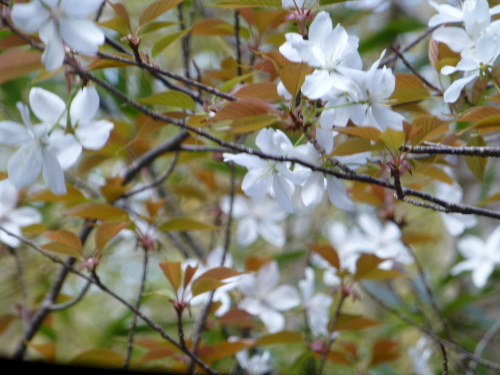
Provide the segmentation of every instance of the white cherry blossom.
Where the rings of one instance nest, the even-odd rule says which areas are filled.
[[[274,260],[260,267],[256,275],[248,274],[242,274],[238,287],[245,297],[240,303],[238,307],[253,315],[258,316],[263,322],[270,333],[275,333],[283,330],[285,326],[285,318],[280,312],[292,309],[300,304],[300,298],[295,288],[289,285],[282,285],[278,286],[280,276],[278,266]]]
[[[465,236],[456,244],[459,251],[465,259],[465,260],[455,265],[451,270],[451,275],[456,275],[464,271],[472,271],[472,281],[477,288],[483,288],[486,284],[488,278],[495,268],[496,264],[500,263],[500,227],[497,227],[490,235],[485,242],[477,236],[469,235]]]
[[[16,3],[12,10],[12,19],[15,25],[27,33],[33,33],[38,32],[40,39],[45,43],[46,48],[42,56],[42,62],[48,71],[53,71],[62,66],[65,55],[65,49],[64,44],[80,53],[87,54],[95,54],[98,50],[98,46],[103,44],[105,39],[103,32],[91,21],[85,18],[96,12],[102,2],[101,0],[34,0],[25,4]]]
[[[222,265],[222,259],[224,248],[220,246],[215,248],[208,254],[204,263],[194,259],[187,259],[183,266],[191,265],[193,267],[198,265],[198,269],[192,279],[193,281],[207,271],[211,269],[223,266],[230,268],[233,264],[233,260],[231,254],[227,254]],[[215,311],[215,316],[221,316],[229,311],[231,304],[231,299],[228,292],[236,287],[239,276],[223,280],[226,284],[216,289],[213,296],[212,301],[217,302],[221,302],[221,306]],[[206,292],[191,298],[190,303],[192,305],[197,305],[206,302],[211,292]]]
[[[18,203],[18,191],[8,180],[0,181],[0,227],[4,228],[15,235],[21,236],[21,229],[19,228],[41,222],[42,218],[41,214],[36,209],[29,207],[17,207]],[[12,247],[18,247],[20,244],[20,240],[14,237],[9,235],[3,231],[0,231],[0,241]]]
[[[466,215],[458,213],[448,213],[440,212],[440,215],[443,222],[450,235],[455,236],[461,235],[465,229],[473,227],[477,224],[477,218],[473,215]],[[451,185],[444,183],[437,183],[436,196],[441,199],[446,200],[452,203],[462,203],[462,190],[458,184]]]
[[[432,351],[429,347],[429,343],[427,338],[423,337],[418,341],[416,346],[408,349],[408,353],[412,361],[413,369],[415,375],[433,375],[434,373],[431,369],[428,363],[432,355]]]
[[[270,195],[277,200],[282,209],[289,213],[293,213],[294,209],[291,198],[295,189],[295,185],[301,185],[306,176],[290,171],[290,163],[280,162],[272,160],[264,160],[255,155],[241,154],[236,155],[225,153],[223,156],[225,161],[232,161],[249,169],[242,182],[242,188],[246,195],[253,197],[261,196],[269,192]],[[289,139],[282,131],[264,128],[259,133],[256,139],[256,145],[266,154],[281,156],[286,156],[293,153],[293,146]]]
[[[313,269],[308,266],[305,270],[305,279],[299,281],[299,288],[301,291],[303,300],[303,304],[306,310],[306,315],[309,327],[313,335],[316,336],[325,335],[329,333],[327,328],[330,314],[330,307],[333,302],[333,298],[330,296],[323,293],[318,293],[314,295],[315,274]]]
[[[294,62],[304,62],[312,67],[317,68],[312,74],[307,76],[302,88],[302,93],[311,99],[317,99],[321,97],[333,88],[343,91],[346,87],[344,77],[337,73],[338,68],[343,66],[361,70],[362,62],[358,50],[359,39],[355,36],[348,35],[344,28],[338,24],[334,29],[328,12],[319,12],[309,27],[308,40],[304,40],[300,34],[288,32],[285,36],[287,41],[278,49],[286,58]]]
[[[66,194],[66,189],[62,165],[67,166],[68,162],[75,161],[80,154],[74,155],[74,137],[70,134],[65,134],[53,131],[49,136],[47,124],[31,125],[29,108],[20,101],[17,105],[25,125],[10,121],[0,121],[0,144],[20,147],[9,159],[8,166],[9,180],[19,189],[27,186],[33,183],[41,173],[46,183],[54,194],[61,195]],[[33,109],[42,105],[32,88],[30,95],[30,103]]]
[[[350,68],[340,68],[339,70],[347,77],[353,81],[355,90],[348,93],[350,97],[350,102],[355,104],[351,106],[346,106],[350,118],[357,126],[372,126],[384,131],[387,127],[402,131],[402,124],[404,117],[390,108],[390,97],[394,91],[396,82],[395,77],[391,69],[384,67],[381,69],[378,68],[385,54],[385,50],[379,59],[372,65],[371,69],[366,72]],[[333,113],[327,109],[322,114],[321,122],[327,124],[321,125],[324,127],[331,123],[331,125],[345,126],[345,123],[337,123],[333,124],[333,119],[327,118]],[[328,101],[327,108],[331,105]],[[342,117],[346,120],[346,114]],[[333,107],[333,111],[337,110]]]
[[[235,355],[238,362],[243,369],[247,371],[248,375],[263,375],[271,371],[272,368],[269,364],[270,355],[269,351],[266,351],[260,355],[261,354],[255,354],[250,358],[247,349],[239,352]]]
[[[286,238],[284,230],[279,223],[285,219],[287,215],[276,202],[270,200],[265,197],[254,197],[250,200],[240,195],[235,195],[233,205],[233,217],[239,221],[237,231],[237,243],[241,246],[249,246],[255,242],[259,235],[272,245],[279,247],[284,246]],[[225,196],[221,198],[220,208],[227,214],[229,213],[230,203],[230,196]]]

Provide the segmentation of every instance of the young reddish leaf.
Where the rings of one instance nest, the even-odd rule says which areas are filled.
[[[412,144],[417,145],[423,142],[430,140],[439,135],[448,131],[449,129],[449,122],[441,120],[434,116],[419,116],[413,121],[412,126],[414,128],[418,131],[412,138]]]
[[[381,208],[384,203],[384,199],[383,188],[381,189],[383,194],[379,194],[379,188],[374,185],[366,184],[358,181],[354,181],[352,185],[351,192],[352,192],[351,197],[354,201],[359,202],[366,203],[376,207]]]
[[[258,99],[254,98],[246,98],[234,102],[230,102],[220,109],[215,116],[210,119],[210,122],[214,123],[222,121],[238,119],[254,116],[270,114],[275,114],[278,112],[267,103]]]
[[[419,163],[417,169],[416,167],[415,172],[419,173],[437,180],[448,184],[452,185],[454,181],[452,177],[447,174],[444,170],[431,163]]]
[[[243,310],[236,308],[230,310],[225,314],[219,318],[220,325],[228,325],[232,326],[252,328],[257,327],[256,323],[253,320],[254,316]]]
[[[266,335],[262,336],[255,341],[253,347],[257,347],[271,345],[279,344],[302,343],[304,342],[304,339],[300,333],[291,331],[282,331],[280,332]]]
[[[98,58],[92,61],[86,68],[88,70],[95,70],[111,68],[125,67],[130,66],[134,61],[132,56],[122,53],[113,53],[115,56],[124,58],[124,61],[117,61],[109,59],[102,59]],[[130,59],[130,63],[126,62]]]
[[[387,270],[376,268],[364,274],[361,278],[364,279],[380,280],[396,278],[401,277],[405,277],[400,272],[393,270]]]
[[[278,117],[271,115],[259,115],[257,116],[252,116],[239,119],[233,120],[229,125],[222,128],[217,128],[218,131],[227,131],[234,134],[238,134],[250,132],[264,128],[269,126],[280,121]]]
[[[229,36],[234,37],[234,26],[228,22],[220,19],[208,18],[197,21],[192,28],[192,35],[210,35]]]
[[[164,13],[175,7],[185,0],[159,0],[149,5],[143,12],[140,17],[139,21],[139,25],[142,26],[151,21],[152,21]]]
[[[107,349],[91,349],[80,354],[73,359],[69,364],[76,365],[81,365],[88,366],[90,365],[98,367],[115,367],[117,368],[122,366],[124,359],[123,355],[111,350]]]
[[[219,87],[219,91],[226,92],[227,92],[232,89],[240,83],[251,78],[256,72],[250,72],[250,73],[238,76],[235,77],[230,79],[225,82]]]
[[[69,185],[66,185],[66,189],[67,191],[65,195],[55,195],[48,189],[39,190],[30,195],[25,199],[28,201],[32,201],[55,202],[72,202],[80,200],[84,200],[86,199],[82,192],[73,186]]]
[[[470,129],[480,129],[481,132],[484,132],[484,130],[488,130],[488,132],[494,131],[498,131],[500,127],[500,114],[496,115],[490,116],[479,121],[474,124]]]
[[[181,263],[179,262],[171,262],[167,260],[164,262],[159,264],[160,267],[172,286],[176,292],[181,285],[182,274]]]
[[[332,350],[330,350],[327,354],[327,355],[326,359],[331,362],[336,363],[338,363],[348,365],[351,363],[348,357],[343,353],[338,351]],[[320,352],[316,352],[312,355],[317,359],[321,359],[323,355],[324,354]]]
[[[390,98],[390,100],[395,101],[395,104],[399,104],[413,102],[423,100],[431,97],[430,93],[419,78],[412,74],[403,73],[395,74],[396,78],[396,84],[395,89]]]
[[[42,67],[41,58],[41,54],[38,52],[30,51],[26,51],[22,49],[11,49],[0,54],[0,84],[7,82],[25,75]]]
[[[218,280],[211,278],[203,277],[205,278],[199,278],[194,281],[191,288],[192,293],[193,297],[194,297],[203,293],[214,290],[222,286],[226,285],[226,283],[224,283]]]
[[[123,35],[128,35],[130,32],[129,24],[127,24],[127,22],[123,17],[119,16],[105,21],[99,22],[98,25],[114,30]]]
[[[121,209],[108,204],[94,203],[86,203],[73,207],[66,211],[67,215],[90,219],[101,220],[107,220],[128,217],[127,213]]]
[[[175,350],[165,347],[158,346],[150,350],[141,357],[136,364],[138,366],[146,364],[159,359],[176,357],[177,353]]]
[[[227,267],[217,267],[209,270],[204,273],[200,276],[199,275],[198,279],[209,278],[221,281],[226,279],[229,278],[243,274],[245,272],[239,272]]]
[[[368,328],[376,326],[381,324],[381,323],[364,317],[362,316],[346,314],[341,313],[338,318],[336,327],[335,328],[336,331],[355,330]]]
[[[269,262],[269,261],[273,258],[269,255],[264,257],[248,256],[245,260],[245,268],[247,271],[251,271],[256,272],[260,269],[261,266]]]
[[[260,10],[254,11],[254,15],[253,19],[255,26],[262,36],[267,30],[271,30],[286,22],[286,18],[289,13],[288,9],[278,9],[276,10]]]
[[[160,93],[136,100],[140,103],[145,104],[159,105],[176,107],[186,109],[195,110],[195,104],[192,98],[188,95],[180,91],[168,91]]]
[[[481,98],[483,93],[486,89],[488,85],[489,81],[489,79],[485,74],[483,77],[478,79],[474,82],[472,91],[471,100],[472,104],[477,105],[477,104]]]
[[[189,29],[191,28],[187,28],[184,30],[168,34],[158,39],[153,46],[151,52],[151,53],[154,59],[155,58],[165,49],[174,42],[182,37],[191,30]]]
[[[100,224],[97,228],[95,235],[95,239],[96,251],[100,252],[104,249],[105,245],[123,229],[127,227],[131,222],[117,221],[119,222],[105,222]]]
[[[266,6],[273,7],[278,7],[278,8],[282,7],[281,0],[222,0],[212,6],[231,9],[249,7],[262,7]]]
[[[81,256],[83,255],[79,252],[58,242],[52,242],[41,246],[41,248],[47,251],[48,251],[60,254],[68,255],[72,257],[79,258],[83,257]]]
[[[355,278],[359,280],[363,278],[363,276],[373,270],[378,268],[378,265],[385,261],[385,259],[378,258],[375,254],[361,254],[356,263],[356,269]]]
[[[43,236],[59,243],[69,248],[74,250],[80,254],[82,250],[82,245],[80,240],[78,236],[72,232],[65,230],[58,230],[56,231],[52,231],[46,232],[42,234]]]
[[[9,327],[12,322],[17,318],[15,315],[11,314],[6,314],[1,316],[0,317],[0,335],[2,335]]]
[[[378,136],[382,133],[379,129],[372,127],[366,127],[350,126],[348,127],[335,127],[334,130],[340,133],[346,134],[361,138],[367,139],[372,141],[379,142],[380,140]]]
[[[201,358],[206,362],[211,363],[214,361],[231,356],[251,346],[251,341],[240,341],[232,342],[224,341],[212,346],[208,347],[201,347],[198,353]]]
[[[378,135],[379,140],[388,148],[391,150],[396,151],[404,144],[406,138],[406,134],[404,132],[395,130],[391,128],[387,128],[384,132]]]
[[[351,155],[368,151],[379,151],[383,150],[383,146],[380,141],[376,144],[372,146],[372,141],[367,139],[361,138],[351,138],[353,139],[348,139],[342,143],[336,146],[332,152],[327,156],[342,156]]]
[[[130,18],[128,12],[124,6],[122,4],[118,3],[112,3],[112,2],[108,0],[108,2],[113,9],[125,22],[126,26],[127,26],[130,33],[132,33],[131,29],[131,25]],[[128,32],[124,34],[128,34]]]
[[[381,339],[376,342],[372,348],[371,354],[371,358],[370,367],[373,367],[381,363],[385,362],[389,362],[397,359],[400,355],[399,351],[400,347],[400,343],[391,340]]]
[[[307,247],[321,256],[326,260],[335,268],[338,270],[340,269],[340,262],[338,254],[334,248],[329,245],[328,245],[307,244]]]
[[[310,74],[315,70],[305,63],[299,63],[297,64],[289,65],[283,68],[280,73],[280,78],[283,84],[289,93],[294,97],[298,94],[305,80],[305,77]]]
[[[468,167],[473,174],[481,181],[483,181],[484,174],[488,160],[489,159],[485,157],[473,156],[465,156],[465,160]],[[481,135],[472,135],[467,145],[469,147],[485,147],[486,143]]]
[[[146,202],[146,207],[148,211],[150,217],[155,217],[158,212],[165,204],[167,200],[166,198],[165,198],[155,202]]]
[[[28,342],[28,346],[38,351],[46,360],[50,362],[54,362],[56,358],[56,344],[54,343],[41,344],[37,345]]]
[[[187,267],[184,274],[184,281],[183,285],[185,289],[195,274],[198,269],[199,265],[198,264],[194,267],[191,267],[189,264]]]
[[[500,115],[500,108],[492,107],[472,107],[463,113],[457,120],[461,122],[475,122],[480,121],[491,116]]]
[[[28,42],[20,36],[16,34],[11,34],[0,39],[0,50],[2,50],[20,46],[28,44]]]
[[[178,217],[174,218],[168,219],[159,225],[158,229],[164,231],[180,231],[201,230],[216,230],[220,228],[207,224],[185,217]]]
[[[270,82],[260,82],[258,83],[253,83],[242,86],[235,92],[234,91],[233,95],[239,98],[258,98],[265,101],[273,101],[280,100],[281,96],[277,92],[277,84]]]

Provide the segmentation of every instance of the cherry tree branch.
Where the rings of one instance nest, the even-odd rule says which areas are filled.
[[[401,150],[407,151],[414,154],[427,154],[432,155],[437,154],[460,155],[468,156],[487,157],[500,157],[500,147],[454,147],[442,145],[437,146],[403,146]]]
[[[82,300],[84,296],[85,296],[91,285],[91,283],[87,282],[78,295],[72,300],[65,303],[57,304],[54,305],[50,307],[51,312],[52,311],[60,311],[71,307],[75,305]]]
[[[43,255],[55,263],[60,264],[66,272],[75,274],[100,288],[104,292],[117,300],[140,318],[154,330],[160,334],[162,338],[168,341],[181,350],[190,357],[206,372],[211,375],[220,375],[219,373],[211,368],[195,355],[186,347],[182,348],[180,344],[171,337],[160,325],[149,318],[136,308],[103,284],[95,274],[92,276],[88,276],[77,270],[67,261],[65,261],[51,254],[40,247],[34,242],[16,234],[11,232],[0,226],[0,230],[17,239]]]
[[[134,337],[136,329],[138,315],[134,314],[131,321],[129,334],[127,348],[124,361],[122,368],[124,370],[128,369],[131,356],[133,348]],[[144,247],[143,250],[143,265],[142,263],[143,270],[138,293],[137,298],[135,305],[135,309],[139,310],[141,303],[142,296],[144,292],[147,277],[148,257],[148,249]]]

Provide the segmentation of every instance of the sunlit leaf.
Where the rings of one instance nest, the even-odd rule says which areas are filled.
[[[175,7],[185,0],[159,0],[149,5],[143,12],[140,17],[139,21],[139,25],[142,26],[151,21],[152,21],[164,13]]]
[[[115,12],[124,20],[127,27],[131,34],[131,24],[130,17],[127,10],[123,4],[119,3],[112,3],[112,2],[108,0],[108,2]],[[126,31],[125,35],[129,33],[127,32]]]
[[[431,97],[430,93],[419,78],[412,74],[403,73],[399,73],[395,74],[396,78],[396,85],[395,89],[390,98],[391,101],[395,102],[390,104],[400,104],[418,101],[429,98]]]
[[[178,22],[162,21],[153,21],[155,22],[150,22],[140,27],[137,33],[139,37],[148,33],[152,32],[168,27],[179,24]]]
[[[449,122],[441,120],[434,116],[419,116],[413,121],[412,125],[417,132],[412,138],[412,144],[415,145],[419,144],[423,142],[428,141],[441,134],[449,130]]]
[[[102,251],[107,243],[114,237],[123,229],[127,227],[131,223],[122,221],[116,222],[105,222],[100,224],[97,228],[95,234],[95,241],[96,249],[98,252]]]
[[[57,242],[52,242],[41,246],[41,248],[47,251],[70,256],[76,258],[82,258],[82,254],[76,250]]]
[[[204,273],[197,278],[197,280],[205,278],[208,278],[217,280],[221,281],[226,279],[229,278],[243,274],[242,272],[239,272],[227,267],[217,267],[209,270]]]
[[[66,185],[66,189],[67,191],[65,195],[56,195],[51,192],[50,189],[44,189],[36,191],[30,195],[25,199],[28,201],[33,201],[56,202],[72,202],[80,200],[85,200],[85,197],[80,190],[70,185]]]
[[[156,58],[160,53],[174,42],[179,39],[191,30],[189,29],[191,28],[187,28],[184,30],[168,34],[158,39],[153,46],[151,52],[153,58]]]
[[[483,181],[484,174],[488,160],[489,159],[485,157],[473,156],[465,156],[465,160],[468,167],[471,172],[481,181]],[[481,135],[472,135],[467,145],[469,147],[485,147],[486,143]]]
[[[70,231],[62,229],[63,230],[51,231],[41,234],[45,237],[53,240],[76,251],[81,254],[82,248],[82,244],[79,237],[77,235]]]
[[[182,275],[181,262],[171,262],[167,260],[159,264],[159,265],[167,279],[168,279],[174,290],[178,290],[181,285]]]
[[[255,341],[253,346],[256,347],[271,345],[282,344],[300,343],[304,342],[304,338],[300,333],[291,331],[282,331],[277,333],[264,335],[259,338]]]
[[[281,99],[281,96],[277,92],[277,84],[270,82],[259,82],[245,85],[240,87],[233,95],[239,98],[253,98],[257,97],[261,100],[268,101],[273,101]]]
[[[186,268],[184,275],[184,280],[183,284],[184,288],[186,288],[192,279],[198,269],[198,265],[199,267],[198,263],[195,267],[193,267],[189,265]]]
[[[472,107],[466,111],[459,117],[457,121],[466,122],[472,122],[480,121],[487,118],[492,116],[496,116],[500,115],[500,108],[492,107]]]
[[[228,22],[220,19],[208,18],[197,21],[192,28],[192,35],[210,35],[229,36],[234,37],[235,33],[234,26]]]
[[[193,297],[194,297],[203,293],[214,290],[222,286],[226,285],[226,283],[224,283],[218,280],[211,278],[206,278],[206,277],[201,279],[199,278],[194,281],[191,288]]]
[[[218,111],[210,120],[213,123],[228,120],[240,119],[242,118],[255,116],[269,114],[273,114],[277,113],[276,109],[275,109],[267,103],[258,99],[254,98],[247,98],[232,102],[227,104]]]
[[[305,80],[305,77],[310,74],[315,70],[305,63],[300,63],[298,64],[288,65],[281,70],[280,74],[280,78],[283,84],[289,93],[294,97],[298,94]]]
[[[180,91],[168,91],[160,93],[136,100],[140,103],[145,104],[159,105],[176,107],[181,108],[195,110],[195,104],[192,98],[188,95]]]
[[[406,138],[406,134],[404,132],[392,129],[393,128],[387,128],[384,132],[378,135],[379,140],[388,148],[394,151],[399,150],[404,143]]]
[[[130,32],[129,26],[124,18],[120,16],[121,17],[116,17],[109,20],[99,22],[98,25],[114,30],[123,35],[128,35]]]
[[[334,130],[340,133],[362,138],[378,142],[381,140],[378,137],[381,132],[378,128],[370,127],[361,126],[363,127],[353,126],[347,127],[335,127]]]
[[[71,208],[66,211],[67,215],[79,217],[89,219],[101,220],[105,220],[121,218],[128,217],[127,213],[123,210],[114,206],[108,204],[94,203],[85,203]]]
[[[168,219],[158,226],[158,229],[164,231],[179,231],[200,230],[215,230],[219,229],[218,227],[195,220],[190,218],[184,217],[177,217]]]

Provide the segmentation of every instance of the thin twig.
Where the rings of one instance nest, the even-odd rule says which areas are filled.
[[[199,366],[205,371],[211,375],[220,375],[219,373],[211,368],[195,355],[188,348],[181,348],[180,344],[175,341],[159,324],[153,321],[136,308],[103,284],[94,272],[91,278],[90,277],[77,270],[70,264],[44,250],[34,242],[0,227],[0,230],[18,239],[35,250],[54,262],[63,266],[62,269],[65,269],[67,273],[71,272],[86,280],[100,288],[103,291],[118,301],[139,317],[154,330],[160,334],[162,338],[168,341],[180,349],[190,357],[194,359]]]
[[[439,88],[434,85],[430,82],[417,71],[413,66],[404,56],[399,49],[396,48],[391,46],[391,48],[394,52],[400,59],[414,74],[416,76],[427,86],[432,89],[442,94],[443,90]]]
[[[85,295],[90,288],[91,284],[90,282],[87,282],[78,295],[72,300],[65,303],[57,304],[52,305],[50,308],[51,311],[59,311],[64,310],[71,307],[75,305],[82,300]]]
[[[349,295],[341,291],[341,297],[337,306],[334,314],[329,324],[329,330],[328,341],[323,350],[319,368],[318,375],[322,375],[331,345],[332,345],[336,338],[333,334],[335,330],[340,314],[341,306],[342,308],[343,303],[348,296]]]
[[[480,358],[484,350],[488,344],[494,336],[500,329],[500,319],[496,321],[494,325],[489,328],[489,329],[480,341],[477,346],[474,353],[478,358]],[[475,369],[477,363],[473,360],[470,365],[471,369]]]
[[[238,9],[234,9],[234,32],[236,44],[235,48],[236,50],[236,72],[237,76],[241,76],[242,74],[242,60],[241,47],[241,43],[239,35],[240,31],[240,24],[239,13]]]
[[[128,343],[124,361],[122,368],[124,370],[128,369],[133,347],[134,337],[136,329],[137,321],[137,316],[138,315],[134,314],[131,321],[130,325],[130,329],[128,339]],[[144,292],[147,277],[148,257],[148,249],[143,247],[143,270],[139,290],[137,298],[135,305],[135,309],[139,310],[141,303],[142,296]]]
[[[172,160],[168,168],[161,175],[157,177],[152,181],[144,185],[138,187],[134,189],[128,191],[121,196],[121,198],[127,198],[131,196],[139,193],[159,185],[164,181],[169,178],[169,177],[173,171],[178,160],[178,156],[179,152],[176,151]]]
[[[425,328],[421,326],[396,309],[392,307],[386,303],[378,297],[372,293],[361,283],[358,285],[360,285],[365,294],[366,294],[379,305],[383,308],[389,312],[394,315],[402,321],[418,329],[439,344],[440,343],[449,348],[469,358],[470,358],[487,367],[495,370],[500,372],[500,365],[480,358],[474,354],[464,349],[458,345],[441,338],[436,334],[432,331]]]

